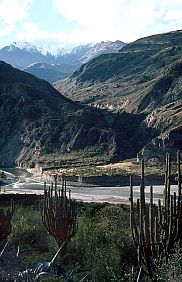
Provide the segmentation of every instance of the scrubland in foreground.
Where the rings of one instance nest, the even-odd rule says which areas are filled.
[[[67,252],[64,257],[58,256],[53,266],[53,271],[57,271],[61,266],[65,269],[82,268],[88,275],[88,281],[93,281],[97,282],[106,281],[136,281],[138,273],[137,264],[137,255],[136,250],[133,244],[130,229],[130,225],[129,206],[125,205],[113,205],[106,203],[99,204],[97,203],[77,203],[78,219],[78,229],[77,233],[68,246]],[[37,263],[41,263],[50,261],[58,249],[58,246],[54,239],[48,234],[42,222],[40,210],[40,204],[34,204],[30,206],[22,206],[17,207],[13,218],[11,235],[9,237],[11,243],[2,257],[5,265],[7,262],[7,253],[11,254],[15,253],[20,243],[20,249],[21,269],[24,270]],[[160,281],[180,281],[182,273],[180,267],[182,264],[182,256],[178,248],[177,253],[172,255],[169,259],[169,264],[164,266],[159,273]],[[52,276],[42,276],[37,281],[66,281],[61,276],[56,275]],[[3,280],[6,274],[1,264],[0,275],[2,281],[12,281],[10,280]],[[12,258],[11,269],[11,271],[16,271],[15,263]],[[83,274],[74,274],[74,279],[78,279],[79,275],[83,278]],[[139,281],[149,281],[145,277]]]

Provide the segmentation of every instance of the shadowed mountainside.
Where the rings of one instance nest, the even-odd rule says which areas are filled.
[[[49,166],[53,165],[62,166],[66,165],[99,164],[135,156],[142,147],[147,144],[150,137],[155,135],[155,130],[141,129],[141,125],[144,115],[134,115],[127,113],[116,114],[86,106],[79,105],[64,97],[47,82],[39,79],[34,76],[16,69],[1,61],[0,66],[0,166],[8,166],[16,164],[25,164],[31,166],[38,162],[44,165]]]

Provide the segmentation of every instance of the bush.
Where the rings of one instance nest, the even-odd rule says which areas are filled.
[[[112,281],[130,281],[128,274],[136,260],[136,251],[133,245],[130,233],[129,214],[129,207],[124,205],[113,205],[106,203],[77,203],[78,211],[78,232],[68,246],[68,250],[65,257],[57,256],[54,267],[64,266],[69,268],[73,268],[78,266],[89,271],[89,281],[97,282]],[[43,262],[50,261],[58,249],[58,247],[53,237],[49,236],[42,222],[40,210],[37,206],[30,207],[21,207],[16,209],[13,224],[11,238],[11,245],[14,249],[20,243],[25,246],[22,258],[23,269],[28,265],[38,262]],[[62,281],[60,277],[52,277],[52,280],[49,278],[41,278],[39,281]],[[21,247],[20,252],[23,251],[23,247]]]
[[[86,204],[81,210],[81,215],[79,218],[79,225],[78,232],[75,237],[72,244],[72,253],[74,253],[78,260],[79,264],[84,265],[90,270],[92,281],[127,281],[126,275],[130,270],[131,266],[136,260],[136,252],[130,235],[129,215],[129,211],[128,207],[121,207],[120,205],[100,204],[93,203],[91,204]]]
[[[43,225],[41,217],[40,210],[28,207],[24,208],[20,208],[15,211],[15,216],[12,223],[11,242],[11,244],[16,246],[20,244],[23,245],[27,245],[34,246],[39,250],[43,251],[48,250],[48,236],[46,230]]]
[[[176,246],[176,248],[174,252],[169,256],[168,263],[162,265],[162,266],[159,271],[159,278],[161,282],[165,282],[168,281],[173,282],[171,281],[177,282],[181,282],[182,280],[182,249],[178,246]]]

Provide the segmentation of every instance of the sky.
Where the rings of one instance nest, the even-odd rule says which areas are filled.
[[[128,43],[145,36],[166,32],[179,29],[182,29],[182,0],[0,0],[0,47],[6,46],[16,41],[27,41],[37,45],[55,46],[53,48],[66,48],[82,44],[111,40],[111,41],[120,40]]]

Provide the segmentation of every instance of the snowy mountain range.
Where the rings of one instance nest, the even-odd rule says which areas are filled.
[[[127,44],[119,40],[114,42],[108,41],[94,44],[92,43],[84,45],[77,46],[70,50],[62,48],[58,49],[54,49],[54,46],[36,46],[28,42],[15,42],[8,46],[3,47],[0,51],[0,59],[10,64],[14,67],[21,69],[23,69],[30,65],[34,63],[39,63],[54,64],[58,65],[59,64],[69,64],[78,66],[101,54],[108,53],[116,52],[120,50],[120,49]]]
[[[18,42],[14,42],[8,46],[5,46],[6,50],[7,50],[10,52],[11,52],[17,48],[24,51],[29,52],[37,53],[41,53],[44,55],[51,54],[49,55],[57,56],[59,53],[59,55],[63,55],[71,50],[69,49],[59,48],[49,45],[35,45],[29,42],[28,42],[16,41]]]
[[[71,75],[78,67],[87,62],[91,59],[101,54],[117,52],[124,46],[127,45],[123,42],[118,40],[114,42],[108,41],[94,44],[92,43],[84,45],[77,46],[70,50],[62,48],[56,49],[52,46],[36,46],[28,42],[15,42],[11,44],[0,49],[0,60],[4,61],[10,64],[14,67],[32,74],[39,78],[44,79],[52,83],[59,80],[63,79]]]

